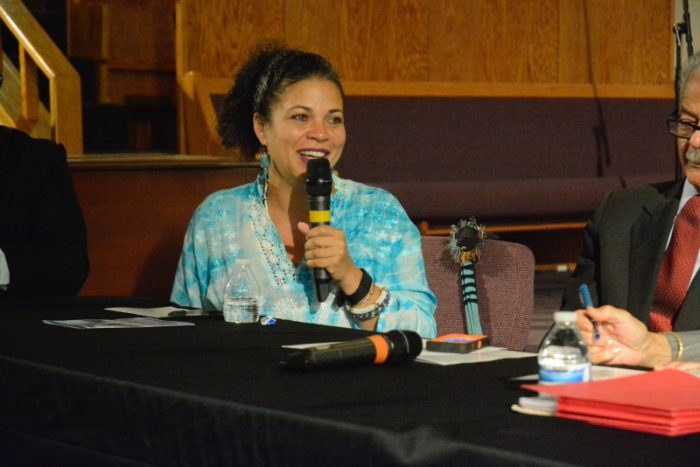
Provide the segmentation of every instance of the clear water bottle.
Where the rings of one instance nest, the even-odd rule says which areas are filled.
[[[591,366],[587,346],[576,326],[576,312],[556,311],[554,315],[554,325],[545,337],[538,354],[539,372],[539,384],[554,384],[584,382],[590,381],[591,375]]]
[[[224,294],[224,301],[223,310],[224,318],[227,322],[238,323],[253,323],[259,321],[260,297],[260,288],[251,269],[249,260],[243,259],[237,259],[235,263],[235,267],[226,284]]]

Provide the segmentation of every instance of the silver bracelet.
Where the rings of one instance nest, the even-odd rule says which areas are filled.
[[[387,306],[390,300],[390,294],[388,290],[380,287],[381,291],[380,295],[377,301],[371,305],[360,309],[354,308],[350,308],[349,310],[355,320],[359,322],[365,321],[373,318],[379,315]]]

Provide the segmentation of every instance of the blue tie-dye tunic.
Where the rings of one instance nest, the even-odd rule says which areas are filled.
[[[333,285],[329,296],[322,304],[316,300],[313,276],[303,259],[296,268],[288,257],[283,244],[268,214],[264,199],[264,185],[259,178],[256,182],[212,193],[196,210],[188,226],[170,300],[180,305],[213,310],[222,310],[224,288],[237,258],[248,258],[262,291],[261,314],[283,319],[345,327],[359,327],[349,314],[334,302],[338,289]],[[390,291],[391,301],[380,315],[376,330],[383,332],[394,329],[414,330],[425,338],[436,336],[435,308],[437,300],[427,285],[419,232],[397,200],[386,191],[334,176],[334,189],[331,199],[332,225],[345,233],[348,250],[355,264],[369,273],[376,283]]]

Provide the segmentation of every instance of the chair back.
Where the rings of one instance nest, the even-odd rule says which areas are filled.
[[[529,248],[521,244],[497,240],[484,240],[480,261],[475,264],[478,302],[482,329],[485,334],[491,337],[491,345],[516,350],[524,350],[527,343],[534,306],[534,256]],[[436,314],[438,335],[453,333],[467,333],[461,286],[460,267],[451,257],[447,248],[449,237],[422,236],[422,247],[428,283],[438,299]]]

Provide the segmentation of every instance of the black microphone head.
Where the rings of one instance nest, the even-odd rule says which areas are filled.
[[[423,342],[419,334],[413,331],[393,330],[384,334],[393,346],[389,356],[388,363],[397,363],[403,361],[411,361],[422,352]]]
[[[315,158],[310,160],[307,164],[306,184],[307,194],[311,196],[330,196],[332,189],[332,171],[328,159],[324,158]]]

